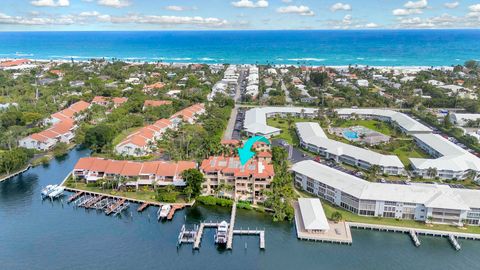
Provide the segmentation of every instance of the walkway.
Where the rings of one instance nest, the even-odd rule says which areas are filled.
[[[235,222],[237,205],[237,201],[235,199],[232,206],[231,217],[228,229],[227,248],[227,249],[231,250],[232,249],[233,239],[234,226]]]

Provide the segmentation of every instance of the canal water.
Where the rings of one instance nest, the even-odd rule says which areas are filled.
[[[458,252],[454,251],[446,239],[421,236],[422,245],[418,248],[414,247],[408,235],[358,230],[352,230],[353,242],[352,246],[301,241],[296,239],[294,225],[290,223],[273,223],[268,216],[251,211],[238,210],[236,226],[246,228],[261,228],[266,230],[266,247],[264,251],[259,250],[257,237],[241,236],[235,237],[232,251],[223,250],[214,245],[213,230],[205,231],[200,251],[192,251],[192,245],[176,246],[177,236],[182,224],[193,224],[201,220],[228,220],[230,209],[198,206],[177,212],[172,222],[157,222],[155,218],[155,208],[151,207],[143,213],[136,213],[136,205],[132,205],[128,211],[121,216],[113,217],[92,210],[78,209],[60,201],[51,202],[40,198],[40,190],[45,185],[62,181],[80,157],[88,155],[88,151],[76,149],[60,160],[53,160],[49,166],[36,167],[21,175],[0,184],[0,269],[103,269],[230,269],[347,269],[351,270],[450,269],[479,269],[480,261],[479,250],[480,242],[461,240],[462,250]]]

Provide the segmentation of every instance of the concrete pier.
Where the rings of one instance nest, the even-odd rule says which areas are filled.
[[[409,234],[413,242],[416,247],[420,246],[421,244],[420,240],[419,240],[417,235],[415,231],[410,229]]]
[[[456,251],[458,251],[462,248],[461,247],[454,235],[450,234],[448,237],[450,242]]]

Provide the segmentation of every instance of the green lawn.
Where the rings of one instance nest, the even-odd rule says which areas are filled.
[[[392,127],[386,123],[379,121],[376,120],[360,119],[357,120],[351,119],[347,120],[341,120],[339,125],[334,124],[333,126],[336,126],[345,128],[355,126],[362,126],[367,128],[381,133],[385,135],[390,136],[394,135],[395,133]]]
[[[428,224],[428,225],[423,222],[419,222],[411,220],[399,220],[390,218],[368,217],[364,216],[360,216],[333,205],[326,201],[322,200],[322,204],[326,217],[330,218],[333,213],[337,211],[341,213],[343,220],[347,221],[363,223],[375,224],[393,226],[398,226],[415,228],[424,229],[437,230],[458,232],[467,233],[475,233],[480,234],[480,227],[474,226],[467,226],[463,228],[459,228],[455,226],[443,225],[432,225]],[[315,197],[301,190],[297,189],[298,193],[303,197]]]
[[[288,126],[288,122],[286,118],[268,118],[267,120],[267,124],[274,127],[278,128],[282,130],[282,133],[279,135],[272,138],[278,139],[282,139],[288,142],[289,144],[294,145],[298,145],[299,143],[298,137],[295,131],[295,123],[300,122],[315,122],[319,123],[319,121],[315,119],[314,119],[292,118],[293,121],[292,126],[292,130],[289,130]]]

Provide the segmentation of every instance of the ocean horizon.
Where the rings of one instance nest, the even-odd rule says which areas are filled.
[[[80,61],[92,59],[120,60],[144,62],[165,62],[253,64],[319,65],[334,66],[358,65],[381,66],[447,66],[463,64],[466,60],[480,60],[480,29],[434,30],[403,30],[255,30],[163,31],[72,31],[0,32],[0,58],[27,58],[39,60],[75,60]]]

